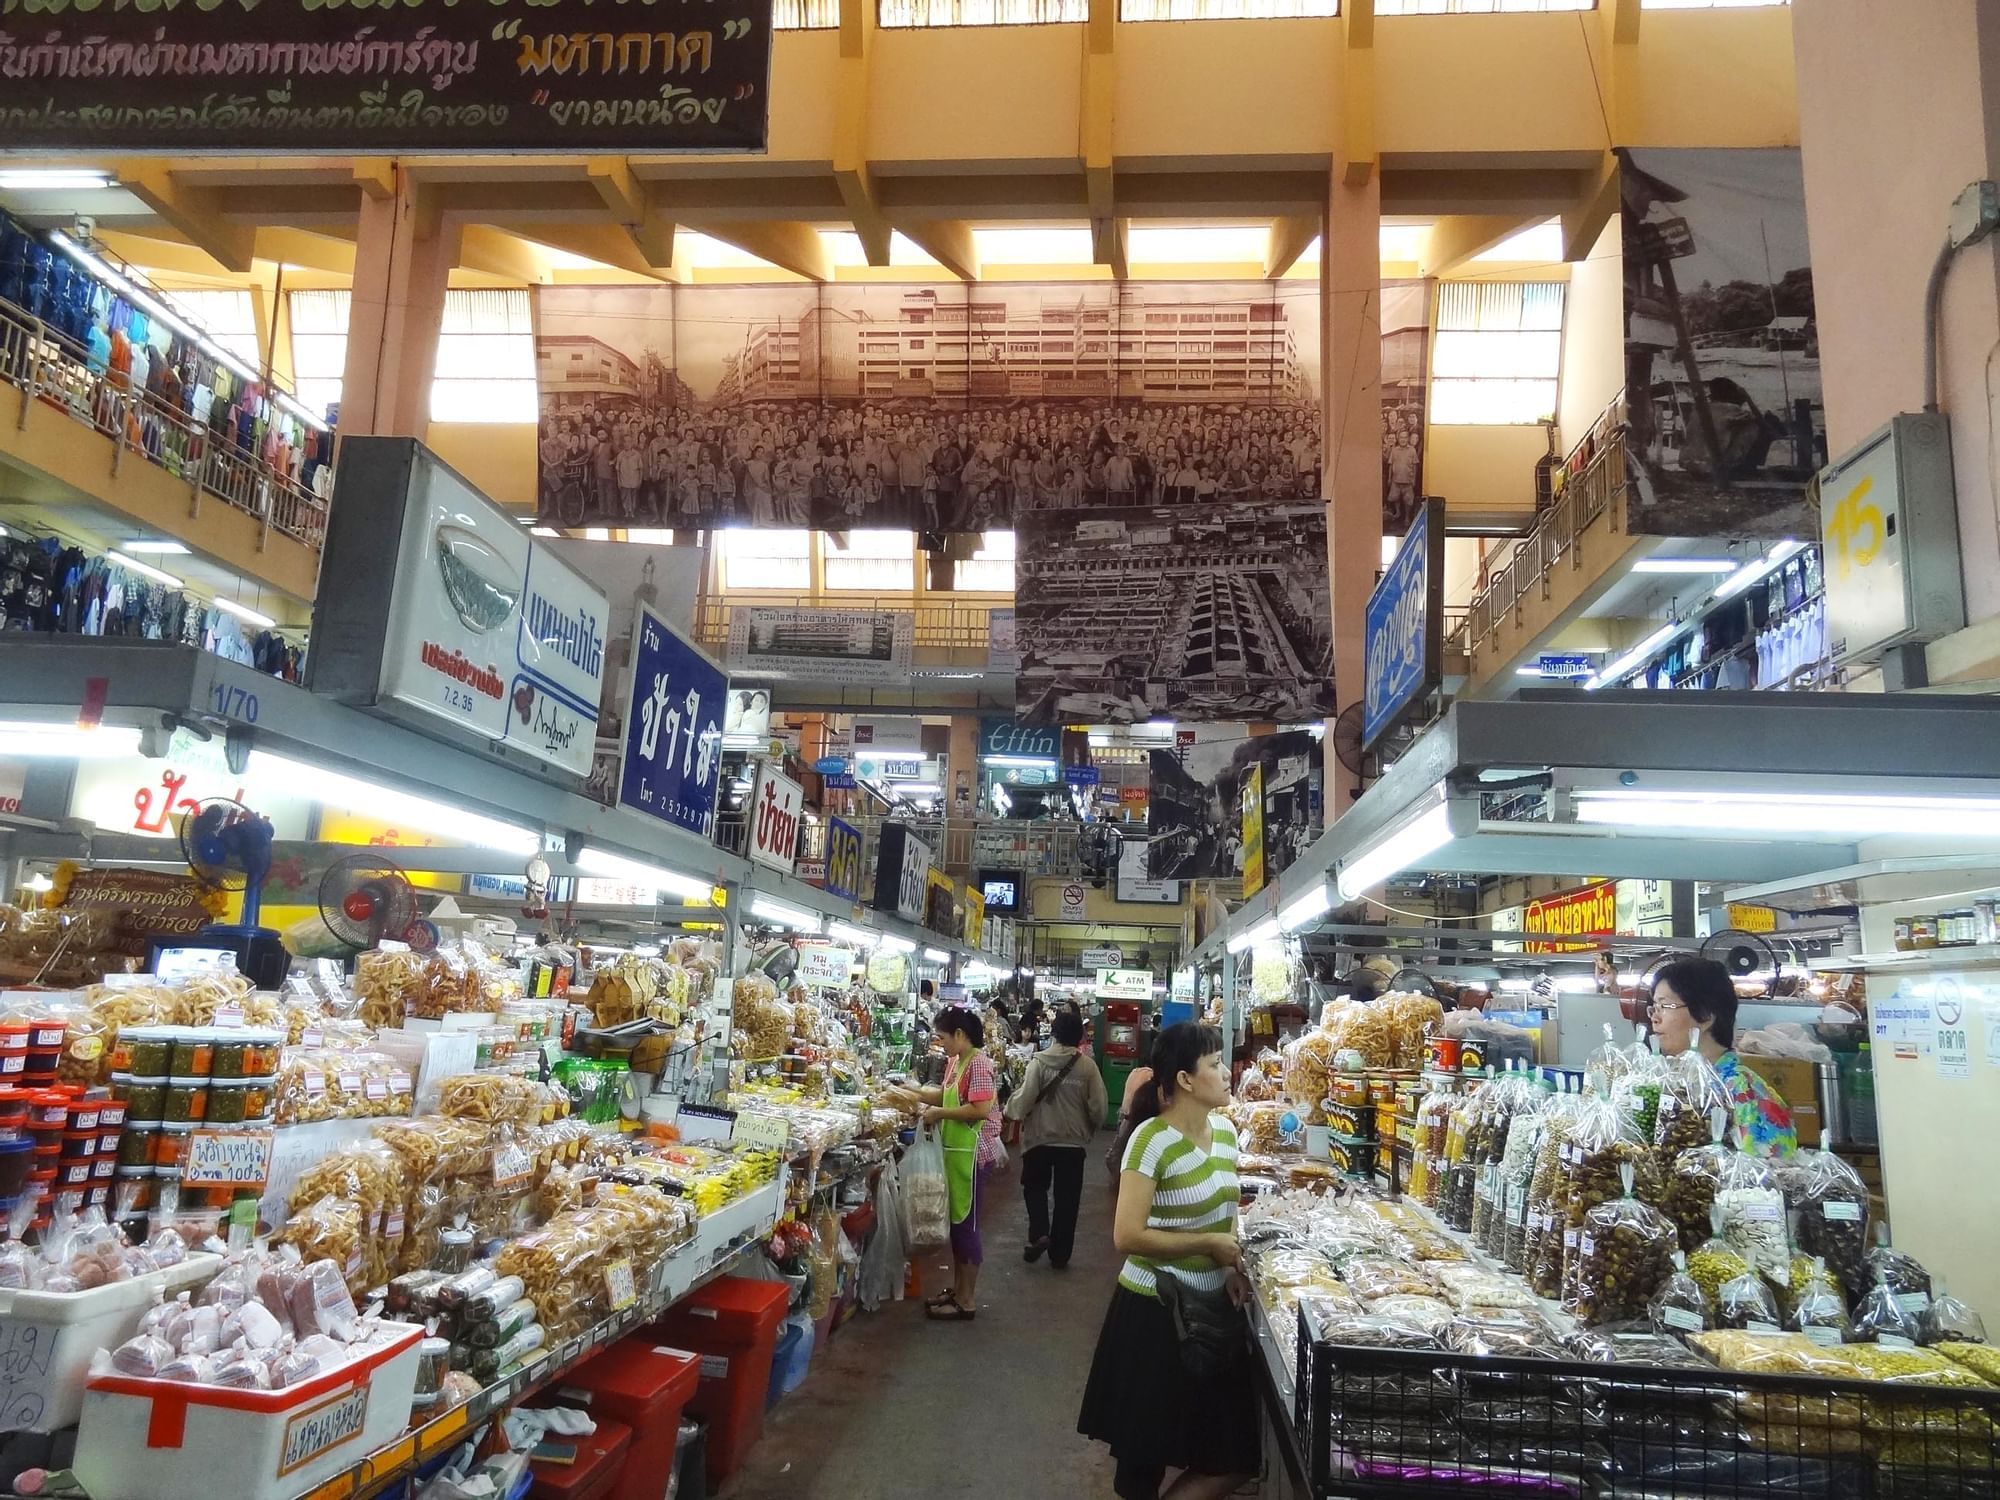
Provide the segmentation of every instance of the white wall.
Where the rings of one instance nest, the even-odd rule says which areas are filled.
[[[1624,385],[1622,297],[1623,291],[1620,218],[1615,213],[1585,259],[1571,264],[1558,411],[1561,446],[1565,452],[1578,441]]]

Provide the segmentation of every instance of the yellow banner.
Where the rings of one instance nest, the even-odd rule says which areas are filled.
[[[973,883],[968,883],[963,887],[964,924],[963,939],[973,949],[980,949],[982,945],[985,904],[982,892]]]
[[[1264,835],[1262,810],[1263,790],[1262,765],[1253,765],[1247,773],[1242,790],[1242,811],[1243,893],[1246,898],[1260,890],[1265,882]]]
[[[1752,904],[1730,903],[1726,908],[1728,926],[1735,929],[1760,934],[1770,934],[1776,931],[1776,911],[1772,908]]]

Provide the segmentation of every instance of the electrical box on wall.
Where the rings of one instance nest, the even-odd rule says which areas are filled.
[[[1819,473],[1819,500],[1826,583],[1827,634],[1830,656],[1841,663],[1869,662],[1898,645],[1932,640],[1965,626],[1965,608],[1948,423],[1941,413],[1900,414]]]

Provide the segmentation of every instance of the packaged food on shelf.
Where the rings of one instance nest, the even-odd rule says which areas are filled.
[[[1946,1291],[1940,1279],[1937,1283],[1937,1294],[1922,1315],[1920,1343],[1928,1347],[1951,1343],[1985,1343],[1987,1339],[1985,1327],[1979,1314],[1967,1304]]]
[[[1713,1206],[1719,1223],[1718,1235],[1759,1273],[1781,1284],[1785,1280],[1791,1256],[1785,1199],[1767,1162],[1740,1150],[1724,1160]]]
[[[1722,1284],[1716,1294],[1713,1321],[1717,1329],[1767,1333],[1779,1331],[1781,1320],[1773,1293],[1760,1275],[1747,1271]]]
[[[1585,1326],[1627,1322],[1645,1316],[1654,1293],[1672,1276],[1678,1236],[1670,1222],[1655,1209],[1630,1196],[1634,1170],[1629,1163],[1620,1170],[1625,1196],[1592,1207],[1585,1215],[1578,1242],[1578,1258],[1573,1297],[1565,1303]]]
[[[1928,1310],[1928,1299],[1922,1307],[1906,1308],[1902,1299],[1886,1285],[1878,1285],[1864,1295],[1851,1321],[1849,1338],[1856,1343],[1878,1343],[1907,1348],[1916,1348],[1922,1337],[1924,1312]]]
[[[1711,1300],[1687,1269],[1685,1255],[1675,1252],[1673,1271],[1654,1292],[1647,1305],[1647,1317],[1653,1331],[1662,1334],[1683,1336],[1688,1333],[1702,1331],[1711,1326],[1710,1312]]]

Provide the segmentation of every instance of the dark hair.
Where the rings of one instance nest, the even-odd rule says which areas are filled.
[[[1011,1019],[1007,1006],[1004,1000],[997,997],[989,1002],[991,1010],[1003,1019]]]
[[[1058,1008],[1052,1023],[1053,1040],[1060,1045],[1074,1047],[1079,1045],[1083,1036],[1083,1026],[1080,1016],[1066,1008]]]
[[[935,986],[932,980],[926,978],[919,981],[919,997],[927,999],[935,996]]]
[[[1168,1027],[1158,1034],[1153,1047],[1151,1064],[1152,1076],[1135,1094],[1130,1117],[1135,1125],[1159,1114],[1174,1092],[1179,1073],[1195,1073],[1204,1057],[1223,1052],[1223,1042],[1220,1030],[1185,1020]]]
[[[1698,957],[1683,957],[1664,965],[1653,978],[1654,992],[1663,981],[1686,1006],[1692,1019],[1698,1023],[1709,1023],[1711,1037],[1725,1049],[1733,1046],[1738,1003],[1733,981],[1725,967],[1715,960]]]
[[[933,1029],[940,1034],[959,1033],[965,1035],[976,1048],[984,1045],[984,1027],[978,1016],[968,1007],[953,1005],[939,1009],[933,1021]]]

